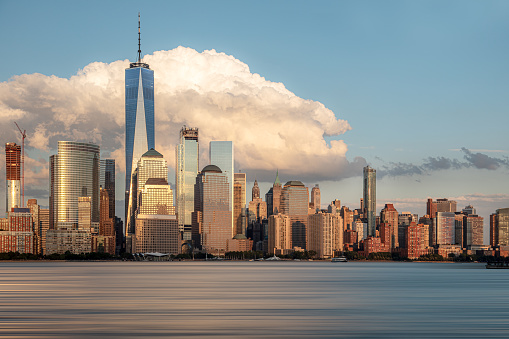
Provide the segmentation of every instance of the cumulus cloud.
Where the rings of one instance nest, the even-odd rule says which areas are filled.
[[[461,148],[461,150],[464,154],[463,157],[465,161],[461,161],[457,159],[453,159],[442,157],[429,157],[425,159],[422,164],[418,164],[395,162],[390,162],[382,166],[381,167],[378,172],[380,177],[387,176],[403,176],[427,174],[432,171],[455,169],[470,168],[493,170],[503,167],[509,168],[509,160],[506,158],[495,158],[479,152],[474,153],[466,148]]]
[[[324,136],[339,136],[351,128],[347,121],[336,118],[335,114],[319,102],[298,97],[279,83],[269,81],[258,74],[252,73],[247,65],[232,56],[212,50],[200,53],[190,48],[179,47],[169,51],[160,51],[145,56],[143,61],[149,64],[155,73],[156,146],[164,155],[170,165],[174,165],[174,149],[180,128],[185,125],[199,128],[202,166],[207,164],[208,144],[211,140],[234,140],[236,166],[251,175],[257,175],[260,180],[272,180],[276,169],[293,179],[308,178],[335,180],[359,174],[365,163],[364,159],[358,158],[351,162],[346,159],[347,145],[341,140],[324,141]],[[55,151],[58,140],[72,140],[98,143],[102,152],[116,158],[119,170],[124,168],[124,69],[130,66],[128,59],[110,63],[93,62],[68,79],[38,74],[27,74],[16,76],[0,84],[0,110],[2,142],[17,140],[16,130],[11,126],[15,120],[27,131],[27,150]],[[33,171],[34,177],[46,175],[47,165],[33,163],[41,169]]]

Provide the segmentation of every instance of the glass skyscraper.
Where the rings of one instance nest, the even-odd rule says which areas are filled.
[[[364,210],[364,216],[367,220],[368,230],[368,236],[376,237],[376,170],[369,166],[365,166],[363,171],[364,175],[364,188],[363,192]]]
[[[141,156],[150,149],[155,148],[154,117],[154,72],[150,69],[148,64],[141,62],[141,49],[139,46],[138,55],[138,61],[130,64],[129,68],[125,70],[125,140],[126,178],[126,221],[131,194],[137,194],[132,191],[132,174]]]
[[[229,186],[229,210],[231,214],[232,218],[231,227],[232,225],[232,233],[234,224],[233,219],[233,188],[234,166],[234,150],[232,141],[211,141],[209,145],[209,154],[210,164],[218,166],[227,177]]]
[[[176,171],[175,175],[176,191],[176,201],[179,227],[179,231],[183,233],[183,240],[191,240],[192,213],[194,210],[194,187],[199,169],[199,155],[198,132],[198,128],[189,128],[185,126],[180,130],[180,141],[176,148]]]

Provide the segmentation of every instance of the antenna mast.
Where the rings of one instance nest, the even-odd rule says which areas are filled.
[[[24,157],[24,141],[26,137],[26,130],[24,130],[22,131],[18,124],[15,122],[16,125],[21,134],[22,138],[22,156],[21,160],[22,172],[21,178],[22,186],[22,208],[25,206],[24,201]]]
[[[138,14],[138,38],[139,42],[138,57],[138,62],[141,62],[141,39],[140,22],[140,11]]]

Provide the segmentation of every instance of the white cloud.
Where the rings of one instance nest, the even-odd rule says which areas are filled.
[[[183,125],[199,127],[202,161],[206,161],[209,140],[233,140],[235,145],[235,158],[238,168],[251,174],[272,179],[277,168],[288,177],[299,179],[310,178],[335,180],[358,174],[366,162],[360,157],[351,163],[346,159],[347,145],[341,140],[334,140],[327,144],[323,136],[338,136],[351,129],[347,121],[339,119],[321,103],[297,97],[282,84],[269,81],[257,74],[251,73],[247,65],[231,56],[211,50],[200,53],[190,48],[179,47],[169,51],[160,51],[145,56],[143,61],[149,64],[155,73],[156,146],[164,155],[172,167],[174,163],[174,146],[178,140],[178,132]],[[27,132],[27,148],[43,150],[56,149],[57,140],[91,141],[100,144],[102,151],[112,153],[121,169],[124,162],[124,69],[129,66],[129,60],[120,60],[108,64],[99,62],[89,64],[69,79],[37,74],[20,75],[0,84],[0,113],[2,142],[18,140],[13,122],[17,121]]]

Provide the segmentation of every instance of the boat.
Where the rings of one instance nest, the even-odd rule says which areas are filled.
[[[346,262],[348,261],[346,257],[342,256],[343,257],[335,257],[331,259],[331,262]]]
[[[281,260],[280,258],[274,255],[274,256],[267,258],[266,261],[277,261]]]
[[[486,269],[509,269],[509,263],[505,262],[488,262],[486,265]]]

